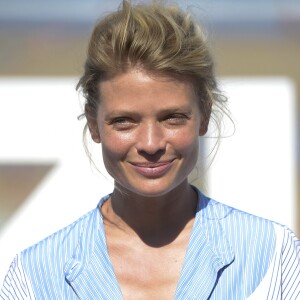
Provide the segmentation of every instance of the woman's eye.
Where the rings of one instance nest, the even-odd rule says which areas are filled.
[[[182,125],[186,123],[189,118],[187,118],[189,117],[183,114],[171,114],[173,115],[168,115],[165,119],[166,122],[171,125]]]
[[[113,121],[113,123],[121,124],[126,123],[128,122],[128,118],[122,117],[118,117],[120,118],[115,118]]]
[[[118,117],[111,120],[110,123],[113,127],[114,128],[118,130],[123,130],[130,129],[133,125],[134,127],[135,122],[131,118],[123,117]]]

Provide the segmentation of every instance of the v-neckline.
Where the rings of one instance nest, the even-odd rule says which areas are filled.
[[[201,201],[202,195],[199,190],[195,189],[197,193],[198,198],[197,203],[197,207],[194,222],[190,234],[188,243],[185,252],[185,257],[181,269],[179,279],[177,283],[175,292],[174,299],[184,299],[186,293],[185,287],[189,285],[187,282],[192,280],[191,274],[197,274],[196,270],[199,266],[195,265],[195,262],[201,260],[201,258],[194,257],[195,253],[199,251],[199,247],[197,245],[205,251],[203,252],[212,252],[211,255],[215,256],[215,252],[211,251],[209,241],[207,234],[207,227],[205,223],[205,217],[203,220],[203,209],[205,209],[205,205]],[[108,194],[99,205],[100,225],[101,234],[101,238],[104,239],[105,247],[105,255],[107,260],[110,264],[110,268],[113,273],[114,282],[115,281],[122,296],[122,291],[116,275],[114,267],[110,258],[107,242],[103,217],[101,209],[102,205],[108,200],[110,196]],[[210,285],[208,281],[209,286],[213,287],[215,283],[215,279]],[[200,239],[201,241],[195,244],[195,240],[199,240]],[[208,265],[211,263],[206,260],[206,264]],[[210,276],[210,280],[211,280],[213,276]],[[191,258],[195,258],[192,261]],[[203,261],[202,263],[201,263],[203,268]],[[119,300],[123,299],[123,295],[121,299]]]
[[[210,199],[202,195],[200,191],[196,190],[198,194],[198,199],[197,210],[185,254],[185,258],[181,270],[174,297],[175,300],[198,299],[208,299],[212,292],[218,279],[218,272],[233,261],[234,255],[231,246],[226,237],[214,208],[214,205],[210,203]],[[123,300],[121,288],[116,276],[113,265],[110,258],[107,246],[103,217],[100,208],[103,203],[109,199],[110,195],[107,195],[100,200],[96,214],[92,215],[88,223],[82,233],[82,238],[79,242],[72,257],[66,265],[65,270],[66,278],[80,299],[86,299],[87,295],[89,299],[100,299]],[[89,291],[85,289],[89,285]],[[98,298],[93,298],[95,294]]]
[[[107,243],[107,237],[106,235],[104,222],[103,218],[102,207],[106,201],[110,199],[111,194],[101,199],[102,201],[99,203],[98,208],[100,219],[100,226],[99,230],[102,231],[100,235],[103,240],[105,244],[105,255],[110,264],[110,269],[112,270],[114,279],[117,284],[122,296],[119,300],[123,299],[123,296],[121,287],[118,281],[112,261],[111,261]],[[199,212],[201,204],[201,200],[199,192],[196,188],[193,187],[197,195],[197,204],[195,216],[189,238],[185,252],[184,260],[182,265],[178,282],[176,284],[174,299],[177,299],[176,296],[179,284],[181,281],[181,279],[184,267],[186,263],[186,260],[189,248],[190,248],[191,240],[195,226],[198,221],[199,215],[197,212]]]

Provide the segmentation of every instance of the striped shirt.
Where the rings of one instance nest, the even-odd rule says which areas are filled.
[[[199,198],[195,220],[186,252],[186,256],[178,283],[174,299],[178,300],[182,299],[247,300],[300,300],[300,242],[289,229],[276,223],[235,209],[215,201],[198,192]],[[15,258],[11,265],[4,282],[0,295],[0,299],[40,299],[44,300],[51,299],[105,299],[122,300],[122,294],[108,254],[103,222],[99,207],[108,199],[109,195],[102,199],[96,208],[72,224],[20,253]]]

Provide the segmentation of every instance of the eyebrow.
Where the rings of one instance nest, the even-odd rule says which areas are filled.
[[[192,113],[192,109],[191,108],[186,106],[180,106],[182,107],[175,106],[177,107],[172,107],[161,110],[159,113],[166,114],[171,113],[182,112],[190,114]]]

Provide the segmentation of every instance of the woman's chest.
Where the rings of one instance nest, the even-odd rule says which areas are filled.
[[[161,299],[174,299],[176,289],[181,273],[182,268],[185,258],[187,242],[181,241],[181,243],[177,243],[171,246],[156,248],[127,243],[126,242],[121,245],[116,245],[110,244],[108,248],[110,258],[116,277],[125,300],[132,299],[150,300]]]

